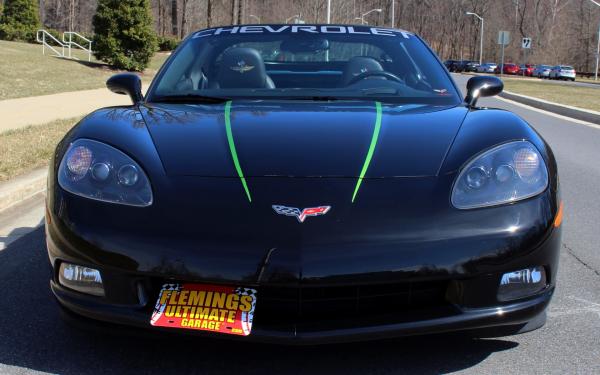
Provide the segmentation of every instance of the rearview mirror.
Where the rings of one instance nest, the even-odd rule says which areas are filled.
[[[494,96],[502,92],[503,88],[503,82],[499,78],[490,76],[477,76],[469,79],[467,83],[467,94],[465,98],[466,104],[471,107],[475,107],[476,104],[479,97],[485,97]]]
[[[141,80],[138,75],[131,73],[122,73],[114,75],[107,80],[106,84],[108,89],[113,92],[118,94],[129,95],[133,103],[135,104],[143,100],[143,97],[141,89]]]

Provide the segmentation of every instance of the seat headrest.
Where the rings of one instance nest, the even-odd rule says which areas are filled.
[[[348,61],[346,65],[342,76],[341,83],[342,86],[346,86],[354,77],[368,71],[383,71],[383,68],[379,62],[374,59],[370,57],[360,56],[355,56]]]
[[[257,50],[250,48],[232,48],[224,52],[217,77],[219,87],[224,88],[263,88],[268,87],[267,80],[267,76],[264,62],[260,54]]]

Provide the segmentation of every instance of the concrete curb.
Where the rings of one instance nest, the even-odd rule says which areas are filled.
[[[552,102],[515,93],[508,91],[504,91],[498,95],[503,98],[507,99],[536,108],[544,110],[564,116],[600,125],[600,112],[590,111],[570,106],[568,106]]]
[[[45,190],[46,186],[46,182],[48,167],[42,167],[44,168],[37,169],[24,175],[15,178],[6,182],[0,183],[0,212],[14,205]]]

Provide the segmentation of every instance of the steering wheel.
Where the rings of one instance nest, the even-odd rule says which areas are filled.
[[[361,80],[368,78],[368,77],[377,76],[385,78],[389,80],[395,81],[399,83],[404,83],[404,81],[399,77],[392,73],[385,71],[366,71],[355,76],[348,82],[348,86],[353,84]]]

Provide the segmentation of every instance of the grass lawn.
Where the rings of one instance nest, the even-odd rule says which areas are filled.
[[[16,130],[12,130],[0,133],[0,150],[2,150],[0,161],[0,181],[4,181],[39,167],[47,165],[51,155],[60,139],[75,125],[80,118],[70,118],[51,122],[46,124],[33,126]]]
[[[540,82],[535,82],[531,80],[505,79],[504,84],[505,90],[524,95],[539,98],[557,103],[596,111],[600,111],[600,89],[567,85],[551,85]]]
[[[0,100],[22,97],[33,96],[105,87],[106,79],[118,72],[107,65],[92,58],[92,62],[88,63],[86,54],[79,50],[73,54],[81,60],[73,60],[54,57],[46,50],[46,55],[42,55],[42,44],[32,44],[4,41],[0,41]],[[152,60],[148,69],[141,75],[145,84],[149,83],[151,79],[168,56],[166,53],[157,53]]]

